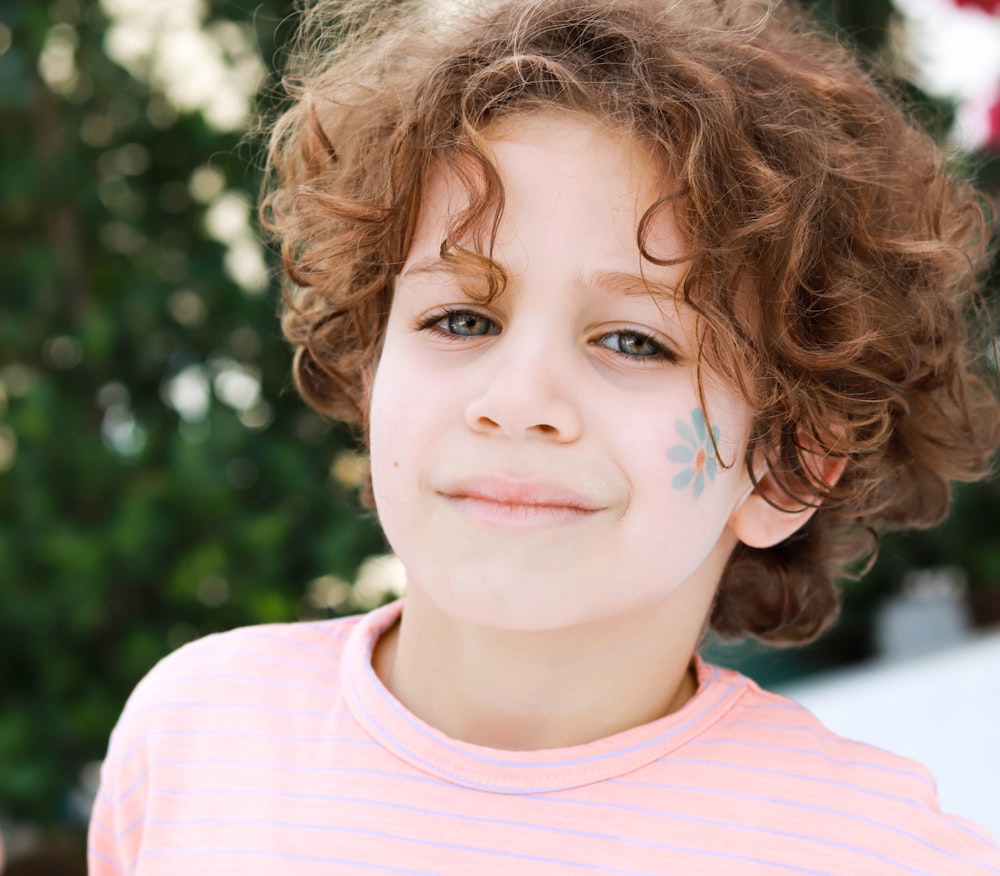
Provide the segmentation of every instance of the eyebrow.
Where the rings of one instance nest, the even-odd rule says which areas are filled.
[[[677,285],[655,281],[641,275],[625,271],[618,271],[595,269],[583,278],[583,285],[593,288],[606,290],[628,297],[649,297],[675,299],[678,290]],[[417,261],[402,272],[401,277],[426,274],[442,273],[451,276],[460,276],[470,273],[468,268],[451,263],[437,256],[432,256]]]
[[[445,261],[439,257],[427,257],[416,262],[405,269],[399,276],[403,277],[428,273],[444,273],[453,274],[458,273],[455,266]]]
[[[666,298],[672,300],[676,298],[678,290],[677,285],[656,281],[644,276],[624,271],[608,271],[599,269],[591,272],[586,279],[586,285],[600,289],[605,289],[629,297],[647,297],[651,295],[656,298]]]

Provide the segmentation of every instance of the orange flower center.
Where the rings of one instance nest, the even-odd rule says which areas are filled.
[[[706,455],[704,449],[699,449],[699,451],[697,452],[694,464],[696,471],[701,471],[705,464],[706,459]]]

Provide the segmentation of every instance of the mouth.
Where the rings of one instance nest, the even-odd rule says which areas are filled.
[[[503,528],[534,528],[559,525],[586,519],[604,510],[604,506],[573,490],[549,482],[500,478],[483,478],[453,483],[437,492],[458,511],[473,521],[484,525]]]

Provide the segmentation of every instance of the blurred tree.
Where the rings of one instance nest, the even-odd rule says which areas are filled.
[[[355,514],[349,483],[357,474],[347,437],[304,409],[290,383],[290,356],[275,318],[279,297],[252,233],[256,156],[240,146],[246,108],[225,73],[252,95],[260,57],[272,58],[286,8],[281,2],[223,3],[199,16],[198,4],[96,2],[7,3],[0,10],[0,287],[3,298],[0,344],[0,759],[0,807],[8,816],[48,823],[62,818],[81,767],[101,756],[111,726],[132,686],[159,657],[189,638],[238,625],[329,614],[345,590],[307,585],[321,574],[350,580],[362,558],[385,549],[373,523]],[[187,108],[160,87],[158,76],[181,78],[184,69],[156,71],[153,54],[141,52],[144,37],[155,37],[163,53],[198,50],[198,35],[212,37],[204,54],[185,58],[192,69],[221,71],[203,96],[192,90]],[[134,74],[108,57],[114,48]]]
[[[385,549],[373,521],[357,514],[351,486],[360,476],[350,437],[304,409],[289,382],[290,355],[275,319],[280,297],[249,222],[258,178],[253,148],[242,146],[248,96],[292,29],[284,23],[294,3],[277,0],[189,0],[13,0],[0,8],[0,402],[0,815],[44,823],[80,819],[87,808],[72,796],[82,769],[101,756],[110,730],[130,689],[158,658],[189,638],[238,625],[328,615],[379,600],[378,587],[360,594],[348,588],[362,559]],[[817,665],[857,651],[866,610],[911,554],[922,563],[940,562],[925,539],[889,552],[893,565],[850,590],[847,633],[804,658]],[[816,8],[874,58],[885,50],[891,8],[887,0],[820,0]],[[970,517],[996,520],[997,497],[986,489],[969,500]],[[909,90],[931,123],[946,128],[949,109]],[[964,516],[952,528],[975,540]],[[983,564],[996,574],[997,558]]]

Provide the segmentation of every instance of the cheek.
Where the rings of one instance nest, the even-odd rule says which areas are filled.
[[[405,384],[401,385],[400,377],[406,373],[397,369],[390,352],[386,350],[370,383],[368,431],[373,489],[380,515],[388,512],[388,501],[397,489],[396,481],[403,462],[401,454],[406,452],[409,442],[398,441],[399,435],[407,435],[411,432],[406,426],[409,414]]]
[[[393,509],[405,509],[412,500],[418,487],[423,465],[440,434],[442,416],[436,394],[427,391],[427,382],[406,352],[390,340],[384,348],[382,357],[371,381],[368,433],[373,491],[380,517],[385,525],[394,515]]]
[[[726,405],[709,419],[697,405],[678,410],[662,435],[656,463],[656,478],[666,502],[696,517],[716,517],[735,501],[743,489],[743,481],[748,479],[744,473],[745,421]]]
[[[401,318],[394,310],[389,319],[378,360],[366,375],[365,386],[367,395],[370,427],[373,441],[378,441],[378,432],[383,432],[408,413],[407,398],[410,393],[411,369],[406,367],[405,338],[401,338],[402,333]]]

